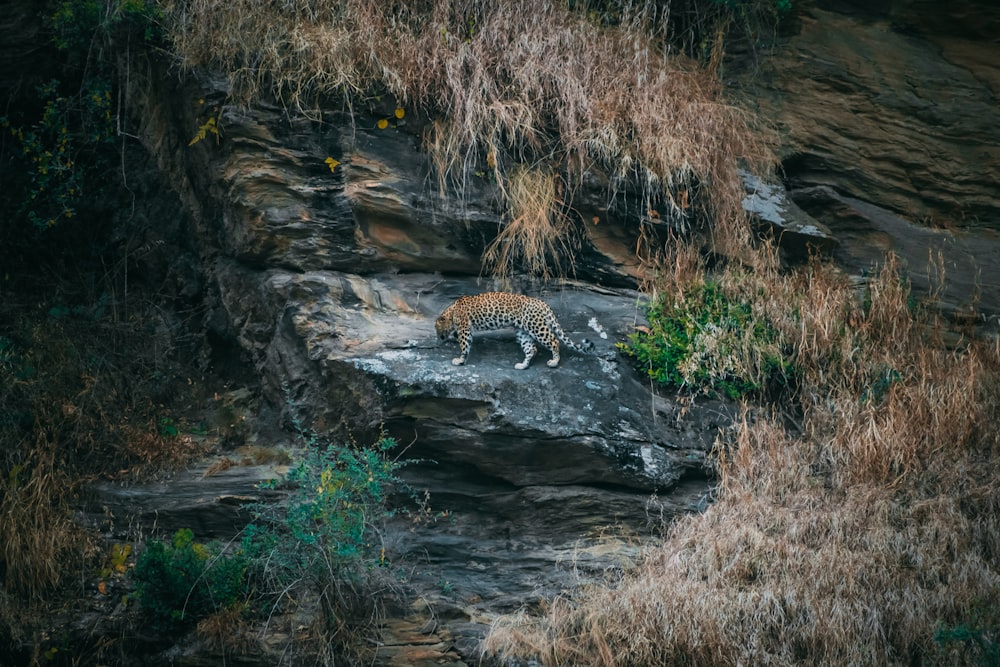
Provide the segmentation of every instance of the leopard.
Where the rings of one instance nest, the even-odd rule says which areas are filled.
[[[515,328],[517,339],[524,354],[524,359],[514,365],[515,370],[523,370],[527,368],[537,352],[537,342],[550,351],[552,357],[546,364],[551,368],[557,367],[560,361],[560,341],[573,351],[583,354],[593,354],[594,345],[586,339],[579,345],[566,335],[557,320],[551,308],[542,300],[515,293],[503,292],[489,292],[476,295],[462,296],[444,310],[435,323],[437,334],[442,341],[457,336],[461,355],[451,360],[452,364],[458,366],[465,364],[470,353],[473,332],[509,328]]]

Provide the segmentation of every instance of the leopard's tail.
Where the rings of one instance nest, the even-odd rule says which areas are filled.
[[[578,353],[592,355],[596,355],[594,343],[584,338],[580,344],[573,341],[563,330],[553,315],[549,320],[548,324],[559,340],[569,348]]]

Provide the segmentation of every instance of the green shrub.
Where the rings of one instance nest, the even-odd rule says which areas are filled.
[[[306,577],[318,584],[328,584],[336,579],[353,577],[386,561],[378,538],[378,523],[394,514],[386,505],[388,489],[397,482],[395,472],[401,464],[389,458],[387,453],[397,445],[391,438],[382,438],[371,448],[329,445],[316,449],[308,447],[287,475],[283,486],[290,488],[287,502],[279,504],[258,504],[251,507],[255,520],[248,528],[245,549],[254,554],[265,578],[281,586]]]
[[[730,297],[719,282],[707,281],[680,292],[665,291],[648,306],[649,331],[633,333],[626,343],[619,343],[618,348],[634,359],[638,367],[644,369],[648,376],[660,384],[718,393],[733,398],[786,385],[791,363],[783,354],[779,336],[766,319],[756,314],[750,303]]]
[[[319,443],[316,436],[309,436],[304,451],[283,480],[264,485],[288,494],[281,502],[259,503],[249,507],[255,520],[246,528],[241,549],[249,558],[250,585],[256,594],[248,607],[263,616],[269,616],[288,605],[318,607],[316,623],[306,642],[298,641],[298,650],[327,658],[315,658],[322,664],[331,656],[345,653],[361,663],[368,659],[370,627],[379,621],[381,606],[391,580],[385,575],[387,562],[380,535],[380,524],[395,512],[387,507],[388,491],[399,483],[394,473],[401,464],[388,457],[396,442],[385,437],[369,448]]]
[[[163,629],[189,626],[212,613],[225,609],[247,597],[246,577],[247,557],[241,550],[228,554],[216,543],[204,544],[195,542],[191,529],[179,529],[170,543],[152,539],[137,559],[134,574],[137,585],[137,595],[142,608],[151,614],[156,625]]]
[[[308,446],[283,480],[263,483],[265,489],[288,492],[281,502],[261,502],[249,506],[254,519],[245,529],[239,547],[228,551],[217,543],[203,544],[195,541],[191,529],[178,530],[170,543],[152,539],[137,559],[134,574],[139,602],[160,630],[181,630],[212,614],[246,602],[246,609],[265,618],[287,602],[302,602],[318,595],[324,623],[339,630],[359,618],[371,618],[370,610],[375,601],[365,583],[373,570],[387,564],[378,531],[378,523],[394,514],[386,505],[388,489],[398,483],[394,473],[400,464],[387,456],[397,443],[385,437],[370,448],[328,445],[316,448],[316,438],[309,438]]]

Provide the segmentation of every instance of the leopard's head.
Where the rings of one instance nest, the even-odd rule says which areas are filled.
[[[450,308],[444,311],[441,316],[438,317],[435,323],[435,326],[438,337],[442,340],[446,340],[451,336],[455,329],[453,316]]]

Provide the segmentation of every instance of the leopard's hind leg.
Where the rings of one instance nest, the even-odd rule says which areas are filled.
[[[558,338],[556,336],[548,326],[544,326],[535,338],[542,346],[549,350],[552,356],[547,365],[552,368],[557,367],[560,361],[560,350]]]
[[[514,365],[515,369],[520,370],[526,369],[537,352],[537,347],[531,335],[522,330],[517,330],[517,339],[525,355],[524,360]]]

